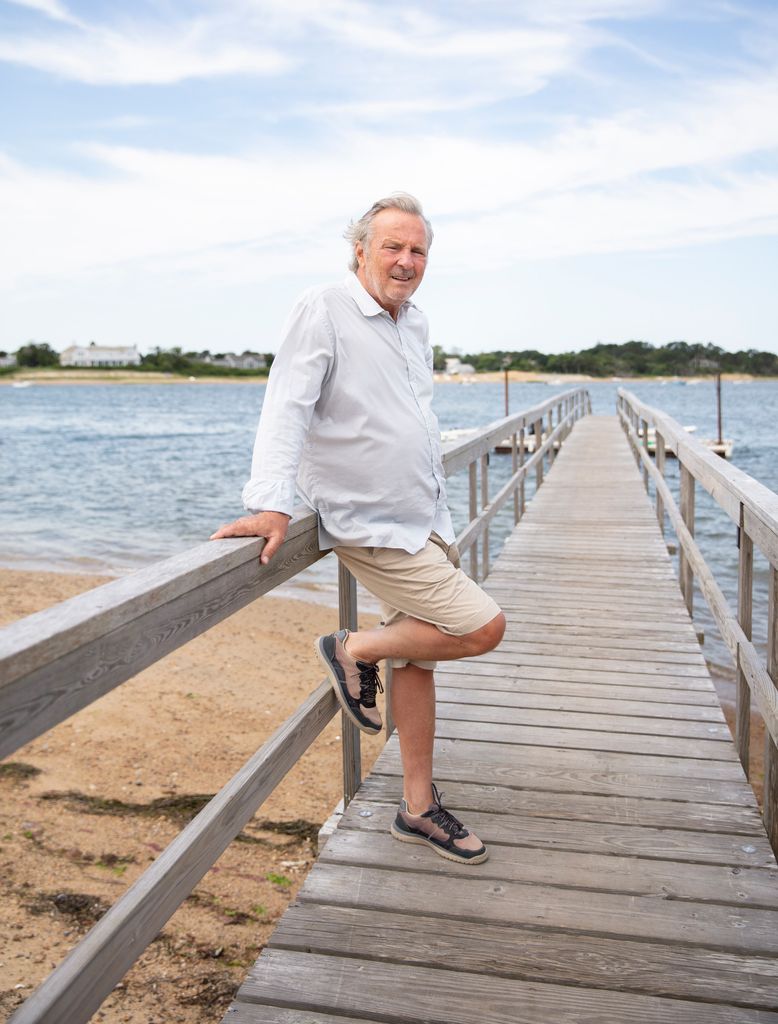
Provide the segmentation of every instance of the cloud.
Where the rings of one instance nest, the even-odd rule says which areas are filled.
[[[0,61],[30,67],[65,78],[93,85],[172,84],[188,79],[240,74],[252,76],[282,74],[294,66],[294,61],[280,51],[259,41],[246,40],[236,25],[218,15],[154,22],[133,21],[108,25],[91,24],[71,16],[62,5],[51,0],[27,0],[23,5],[47,14],[56,21],[66,23],[68,27],[44,32],[19,31],[0,37]]]
[[[6,2],[35,11],[46,15],[53,20],[65,22],[72,22],[76,21],[64,5],[57,0],[6,0]]]
[[[236,156],[211,156],[90,143],[79,147],[93,173],[39,171],[0,156],[0,218],[6,227],[0,245],[0,277],[9,287],[131,266],[146,272],[217,274],[222,280],[269,279],[312,270],[322,276],[343,257],[342,226],[379,195],[403,187],[421,196],[438,227],[433,259],[440,268],[508,264],[512,261],[568,254],[672,247],[698,240],[775,231],[778,214],[778,174],[748,168],[751,157],[778,147],[778,83],[768,78],[717,83],[695,98],[642,113],[634,111],[563,126],[554,136],[539,143],[345,129],[310,147],[276,142]]]

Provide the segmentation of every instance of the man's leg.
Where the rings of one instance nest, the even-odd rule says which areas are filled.
[[[392,712],[399,738],[404,778],[404,797],[413,813],[419,814],[427,810],[432,800],[432,770],[435,723],[435,700],[434,679],[432,670],[410,664],[404,667],[393,669],[391,689]]]
[[[366,662],[375,663],[386,658],[425,661],[448,660],[477,656],[491,650],[501,642],[505,628],[505,617],[501,611],[493,619],[477,630],[460,636],[445,633],[433,624],[408,616],[385,627],[350,633],[347,643],[348,652],[353,657]]]

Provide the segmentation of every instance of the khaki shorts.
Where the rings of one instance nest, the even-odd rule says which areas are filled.
[[[413,617],[433,624],[444,633],[460,636],[476,631],[500,614],[500,607],[460,567],[459,553],[455,544],[448,545],[433,532],[424,549],[412,555],[402,549],[374,547],[335,547],[335,554],[352,574],[381,604],[384,625],[388,625],[404,617]],[[411,663],[423,668],[435,669],[436,663],[407,659],[392,659],[392,666],[398,668]]]

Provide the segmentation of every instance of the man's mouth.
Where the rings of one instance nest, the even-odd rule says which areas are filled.
[[[415,275],[413,273],[405,274],[401,274],[396,272],[390,275],[394,280],[405,282],[412,280]]]

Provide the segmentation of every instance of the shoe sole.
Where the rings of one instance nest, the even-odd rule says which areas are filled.
[[[441,847],[431,841],[420,836],[403,833],[396,829],[394,823],[389,827],[392,836],[402,842],[413,844],[422,845],[431,849],[437,854],[445,859],[458,863],[468,865],[474,865],[482,863],[488,859],[489,853],[487,848],[482,853],[470,858],[465,858]]]
[[[361,731],[369,735],[377,735],[382,731],[383,725],[376,727],[367,726],[356,718],[343,695],[340,680],[334,670],[329,659],[323,649],[322,645],[324,637],[319,637],[314,644],[314,648],[326,672],[336,697],[343,711],[351,722]]]

